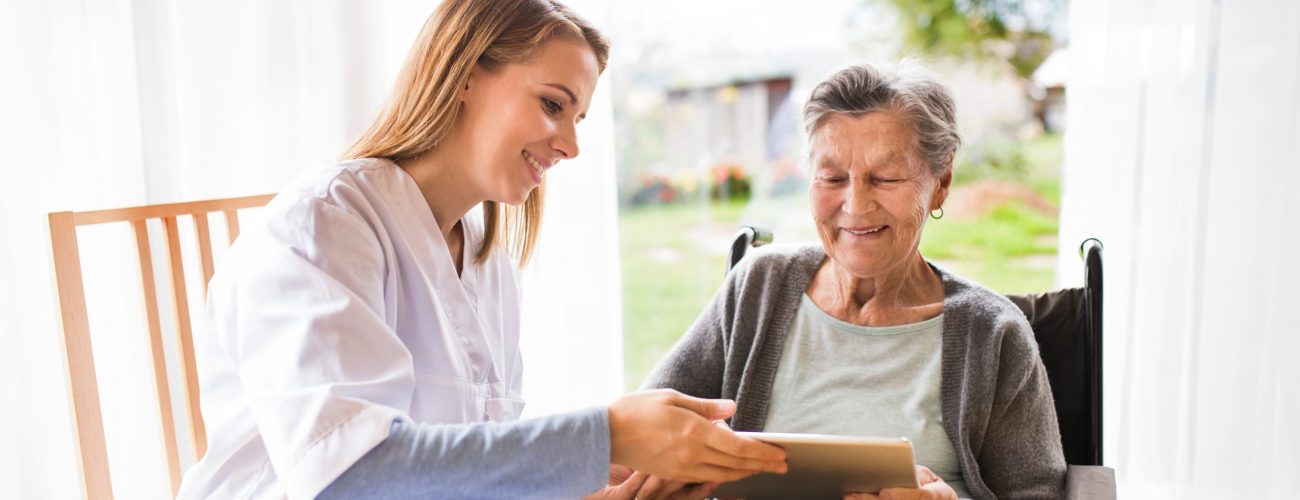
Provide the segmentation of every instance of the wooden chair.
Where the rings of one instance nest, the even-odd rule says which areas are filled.
[[[227,243],[233,243],[239,233],[238,210],[264,206],[274,195],[255,196],[82,212],[56,212],[48,214],[70,389],[78,464],[85,498],[112,498],[109,467],[90,336],[77,235],[80,226],[114,223],[130,223],[135,234],[159,415],[173,496],[177,493],[182,475],[168,383],[148,227],[148,219],[161,219],[166,244],[175,309],[177,340],[195,458],[201,457],[206,449],[206,437],[199,407],[199,393],[177,217],[192,216],[196,234],[204,287],[213,275],[213,258],[208,213],[221,212],[227,221]]]

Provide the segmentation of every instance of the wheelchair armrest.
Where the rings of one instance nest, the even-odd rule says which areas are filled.
[[[1115,500],[1117,495],[1114,472],[1112,468],[1100,466],[1068,465],[1065,487],[1065,499],[1084,499]]]

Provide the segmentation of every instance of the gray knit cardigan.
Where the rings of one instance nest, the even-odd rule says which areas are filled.
[[[944,284],[944,328],[942,341],[941,410],[944,427],[956,451],[968,490],[978,499],[1059,498],[1062,494],[1066,468],[1050,387],[1030,326],[1022,312],[1005,297],[935,266]],[[645,388],[671,388],[696,397],[735,399],[738,408],[730,423],[736,430],[761,431],[764,427],[773,380],[783,349],[783,343],[800,301],[825,254],[821,246],[777,246],[760,249],[743,260],[730,274],[705,310],[645,382]]]

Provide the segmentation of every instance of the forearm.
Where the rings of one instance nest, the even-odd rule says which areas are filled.
[[[987,431],[981,470],[986,484],[1001,498],[1020,499],[1058,498],[1063,490],[1066,468],[1057,421],[1045,372],[1037,365],[1009,408]]]
[[[395,422],[388,438],[369,452],[330,485],[318,498],[545,498],[577,497],[601,488],[607,480],[610,453],[609,424],[606,410],[602,407],[578,412],[516,422],[451,425],[430,425]]]

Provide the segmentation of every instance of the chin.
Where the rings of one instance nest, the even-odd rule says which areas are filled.
[[[841,248],[835,255],[831,255],[832,259],[839,268],[855,276],[863,277],[877,274],[885,268],[889,267],[890,263],[887,259],[882,259],[877,256],[862,255],[861,252]]]
[[[520,193],[513,193],[509,196],[502,199],[501,203],[513,206],[519,206],[523,204],[531,193],[533,189],[529,189]]]

